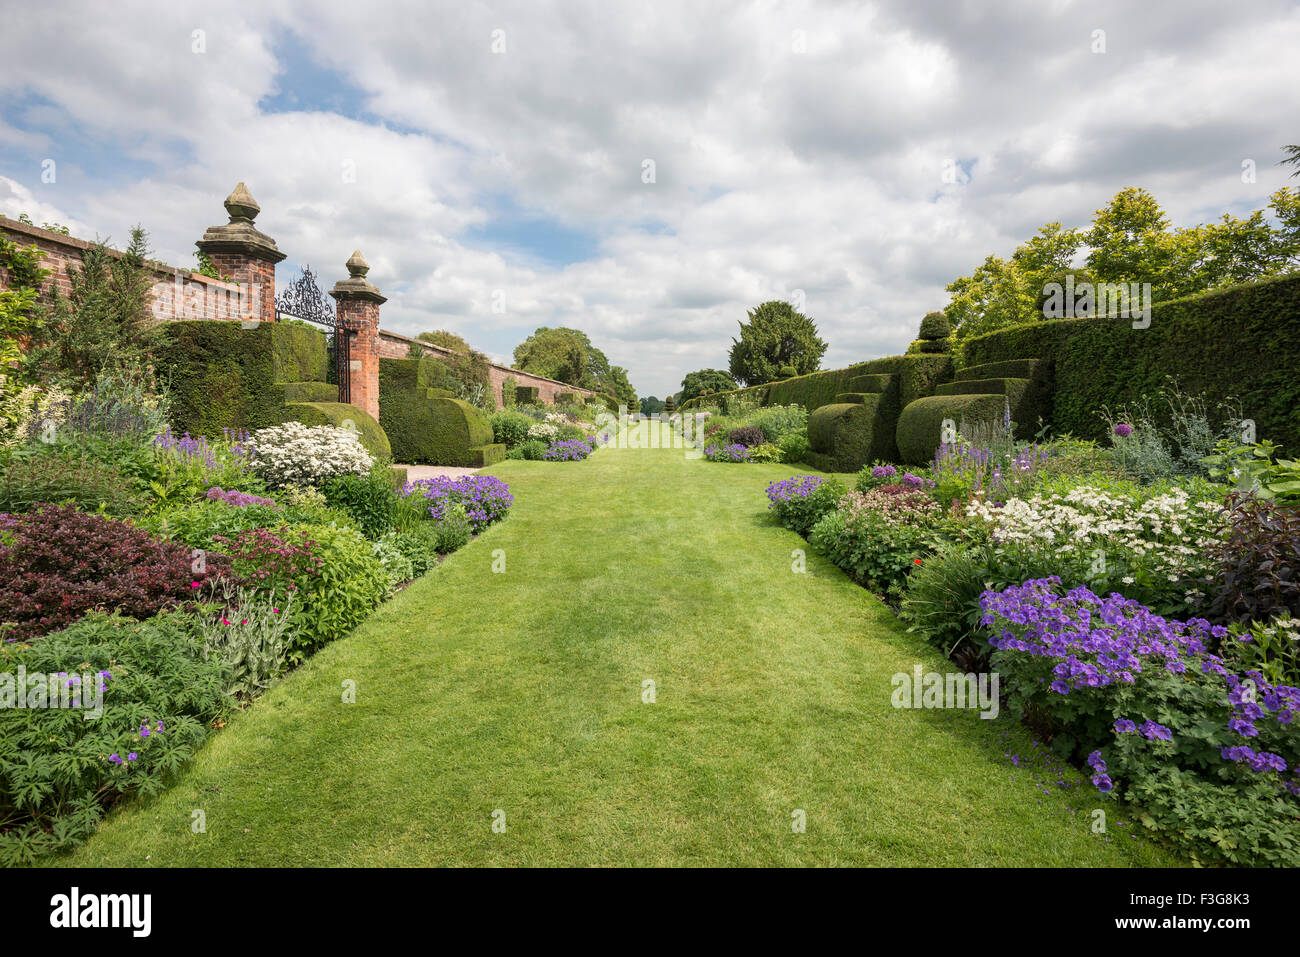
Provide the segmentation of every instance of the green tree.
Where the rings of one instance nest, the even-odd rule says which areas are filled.
[[[462,337],[447,330],[436,330],[419,333],[416,339],[457,352],[467,354],[472,350],[469,343]]]
[[[730,373],[722,370],[712,369],[703,369],[687,373],[682,380],[679,396],[680,403],[684,403],[707,392],[711,393],[723,391],[729,391],[738,388],[738,384]]]
[[[606,355],[592,343],[587,335],[579,330],[563,327],[541,327],[513,350],[515,368],[584,388],[611,394],[632,408],[636,407],[636,393],[629,380],[625,368],[612,365]]]
[[[1169,241],[1168,218],[1153,196],[1145,189],[1131,187],[1122,190],[1104,207],[1097,211],[1091,227],[1083,238],[1091,249],[1086,261],[1088,268],[1099,282],[1151,282],[1154,286],[1164,277],[1173,258],[1174,250]]]
[[[653,396],[648,396],[640,399],[640,410],[643,415],[653,415],[664,410],[666,401]]]
[[[129,247],[118,257],[103,242],[84,251],[81,266],[68,268],[69,290],[66,298],[54,291],[50,314],[48,343],[40,358],[53,366],[55,377],[73,388],[92,387],[102,371],[146,367],[151,349],[159,342],[159,325],[150,314],[151,290],[156,278],[146,261],[148,250],[146,231],[138,226],[131,230]]]
[[[729,368],[733,378],[747,386],[776,380],[781,366],[792,365],[800,375],[816,371],[828,346],[818,335],[814,320],[796,310],[786,301],[768,301],[747,312],[749,322],[740,322],[740,339],[734,339],[729,356]]]

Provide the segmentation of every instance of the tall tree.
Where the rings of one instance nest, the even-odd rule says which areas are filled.
[[[612,394],[632,407],[636,405],[636,394],[628,379],[626,369],[611,364],[607,356],[592,344],[588,336],[579,330],[563,327],[541,327],[514,349],[514,363],[516,368],[584,388]]]
[[[782,301],[768,301],[749,311],[748,322],[740,322],[740,338],[733,341],[729,357],[729,369],[734,378],[747,386],[773,381],[779,377],[782,366],[793,366],[799,375],[816,371],[828,346],[817,334],[817,327],[811,318],[795,310],[790,303]]]
[[[687,373],[682,380],[680,392],[678,398],[679,403],[684,403],[706,392],[711,393],[734,390],[739,386],[730,373],[722,370],[712,369],[703,369]]]

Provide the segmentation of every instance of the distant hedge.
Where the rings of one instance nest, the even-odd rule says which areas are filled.
[[[1149,328],[1135,329],[1128,318],[1096,318],[1035,322],[976,337],[965,343],[962,360],[965,367],[1029,358],[1043,359],[1054,388],[1051,424],[1055,432],[1100,439],[1106,427],[1096,414],[1101,405],[1116,406],[1154,395],[1170,375],[1177,377],[1181,391],[1204,395],[1211,404],[1232,394],[1241,401],[1243,415],[1255,421],[1257,434],[1282,446],[1290,457],[1300,453],[1300,376],[1300,273],[1153,305]]]
[[[835,370],[826,370],[762,385],[694,398],[683,406],[687,409],[710,405],[725,405],[730,396],[747,394],[756,397],[761,405],[800,405],[812,412],[821,405],[833,404],[837,396],[844,393],[871,392],[872,388],[855,387],[854,380],[865,376],[896,375],[900,405],[904,405],[916,398],[932,394],[937,383],[952,379],[952,360],[950,356],[917,354],[881,358]]]

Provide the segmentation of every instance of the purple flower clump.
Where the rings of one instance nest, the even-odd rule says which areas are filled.
[[[238,507],[257,506],[275,507],[275,502],[271,499],[232,490],[223,490],[217,486],[213,486],[206,492],[206,498],[211,501],[218,501]]]
[[[456,478],[441,476],[409,482],[400,491],[404,497],[419,495],[425,499],[430,517],[435,520],[442,520],[451,504],[462,504],[470,523],[471,530],[476,534],[493,523],[505,517],[514,500],[507,484],[494,476],[475,474]]]
[[[796,498],[805,498],[826,481],[823,477],[812,475],[797,475],[787,479],[770,483],[767,489],[767,495],[769,499],[769,509],[776,507],[780,503]]]
[[[1133,432],[1132,426],[1125,423],[1119,423],[1114,426],[1114,435],[1121,437],[1128,437]]]

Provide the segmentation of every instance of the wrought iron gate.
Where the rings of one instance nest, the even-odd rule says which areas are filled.
[[[291,282],[276,298],[277,321],[300,320],[326,328],[328,358],[327,381],[338,386],[338,401],[344,403],[351,402],[350,362],[350,347],[353,331],[340,323],[333,304],[318,285],[310,265],[302,265],[298,278]]]

